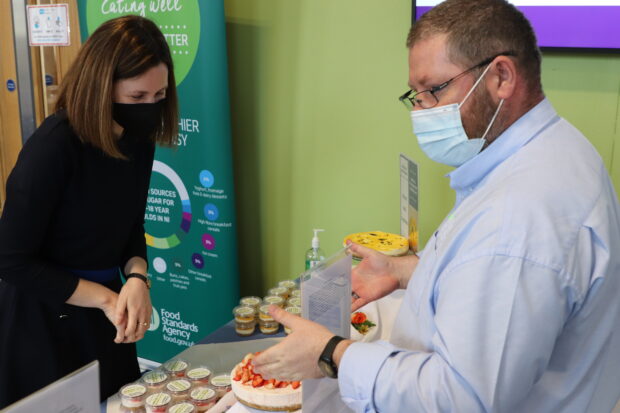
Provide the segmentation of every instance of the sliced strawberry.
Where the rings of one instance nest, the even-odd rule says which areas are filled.
[[[291,385],[293,389],[296,389],[300,387],[301,383],[300,381],[295,381],[291,382]]]
[[[263,385],[264,381],[261,375],[257,375],[253,378],[252,382],[252,386],[256,388],[257,387],[259,387]]]
[[[289,382],[285,381],[280,382],[277,387],[279,388],[283,388],[288,386]]]
[[[246,382],[250,381],[251,377],[249,373],[250,372],[244,371],[241,379],[242,383],[246,383]]]
[[[277,380],[275,380],[274,383],[274,387],[278,387],[281,383],[281,381]]]
[[[242,374],[236,374],[233,379],[235,381],[240,381],[242,377]]]
[[[275,379],[268,379],[270,380],[266,380],[264,385],[265,387],[266,388],[271,389],[275,388],[274,383],[275,383]]]

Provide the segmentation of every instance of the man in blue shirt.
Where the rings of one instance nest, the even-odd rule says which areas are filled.
[[[291,380],[337,375],[342,400],[356,412],[610,412],[620,395],[620,206],[609,177],[597,152],[582,134],[557,114],[543,93],[540,78],[540,54],[530,24],[518,10],[504,0],[447,0],[423,16],[412,28],[408,36],[410,90],[400,98],[410,108],[414,131],[422,149],[431,159],[457,167],[449,175],[457,203],[427,243],[420,257],[389,258],[354,244],[350,248],[365,259],[353,272],[354,309],[400,288],[407,289],[389,342],[357,343],[335,337],[323,327],[273,308],[273,317],[294,330],[291,336],[254,358],[255,370],[265,376]]]

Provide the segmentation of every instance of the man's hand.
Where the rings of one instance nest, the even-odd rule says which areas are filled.
[[[351,306],[352,312],[369,303],[385,296],[400,288],[405,288],[412,272],[417,264],[417,257],[413,255],[404,257],[393,257],[387,256],[369,248],[353,243],[349,243],[349,249],[357,256],[362,257],[362,261],[352,270],[352,290],[353,294]]]
[[[292,333],[277,344],[262,352],[253,358],[254,371],[260,374],[266,379],[274,378],[287,381],[299,381],[310,378],[319,378],[323,376],[318,366],[318,359],[330,338],[335,335],[321,325],[289,313],[271,304],[269,312],[275,320],[291,329]]]
[[[137,278],[129,278],[121,289],[116,306],[115,313],[116,321],[115,325],[120,326],[125,326],[124,330],[118,328],[115,342],[120,343],[129,343],[138,341],[143,338],[145,333],[148,329],[151,318],[152,307],[148,289],[144,281]]]

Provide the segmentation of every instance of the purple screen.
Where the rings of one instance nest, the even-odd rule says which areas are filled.
[[[517,6],[533,24],[540,47],[598,48],[620,49],[620,6]],[[416,7],[416,19],[432,8],[430,7]]]

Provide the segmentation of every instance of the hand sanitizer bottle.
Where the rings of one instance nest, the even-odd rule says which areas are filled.
[[[324,231],[323,229],[314,229],[314,235],[312,239],[311,248],[306,251],[305,258],[305,269],[308,270],[316,265],[321,261],[325,259],[324,253],[319,247],[320,243],[318,233]]]

